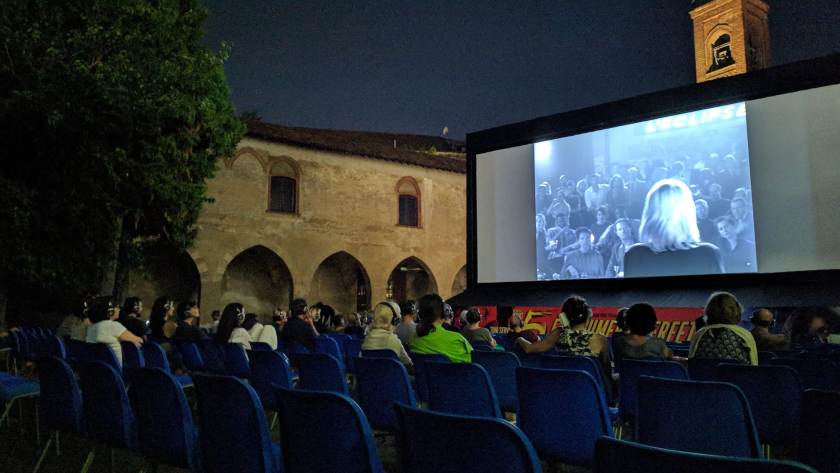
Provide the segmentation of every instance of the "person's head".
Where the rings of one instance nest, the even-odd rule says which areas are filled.
[[[749,196],[749,192],[747,188],[743,187],[738,187],[733,193],[733,200],[735,199],[739,199],[739,198],[744,200],[746,205],[746,200]]]
[[[292,301],[290,305],[290,314],[292,318],[302,317],[306,314],[309,308],[305,300],[300,298]]]
[[[244,306],[240,303],[234,302],[225,306],[222,312],[216,336],[218,341],[222,343],[227,343],[229,340],[233,330],[241,326],[244,321],[246,316],[246,312]]]
[[[579,250],[582,253],[587,253],[591,251],[593,242],[594,236],[591,230],[585,227],[581,227],[576,230],[576,236],[578,244]]]
[[[153,305],[150,315],[150,323],[154,320],[160,320],[162,322],[172,317],[175,313],[175,303],[169,296],[161,296],[156,299]]]
[[[520,315],[514,314],[508,319],[508,325],[511,331],[518,332],[524,328],[524,323]]]
[[[250,331],[252,327],[258,323],[258,319],[257,314],[253,313],[247,313],[244,318],[240,326],[247,331]]]
[[[551,196],[551,187],[549,183],[545,181],[538,185],[536,189],[536,193],[538,197],[546,198]]]
[[[738,236],[735,230],[735,223],[731,216],[722,216],[715,219],[716,227],[720,236],[725,239],[734,239]]]
[[[713,197],[718,199],[722,198],[722,188],[720,184],[716,183],[711,183],[708,188],[709,190],[709,195]]]
[[[627,243],[634,243],[636,240],[635,234],[631,220],[624,218],[625,219],[620,219],[615,222],[615,227],[616,235],[622,242]]]
[[[536,230],[539,232],[544,232],[546,229],[546,220],[545,215],[541,213],[537,213],[536,216]]]
[[[562,228],[568,227],[571,209],[568,203],[564,199],[555,200],[548,209],[548,213],[554,218],[555,226]]]
[[[722,324],[735,325],[739,323],[743,312],[743,308],[735,296],[730,293],[721,291],[711,294],[705,306],[706,321],[709,325],[716,324]]]
[[[617,311],[616,320],[616,325],[622,332],[626,332],[628,329],[626,322],[626,317],[628,309],[627,307],[622,307]]]
[[[288,320],[288,316],[286,311],[282,310],[275,310],[275,311],[272,317],[272,322],[276,325],[281,327],[285,325]]]
[[[583,325],[591,318],[592,314],[591,310],[586,300],[579,296],[573,295],[565,300],[561,308],[572,328]]]
[[[91,304],[88,314],[91,323],[95,323],[107,320],[115,320],[119,315],[119,306],[115,305],[112,298],[109,296],[100,296],[95,298]]]
[[[142,301],[139,297],[133,296],[125,299],[124,303],[121,307],[122,312],[126,315],[133,315],[137,317],[141,316],[143,309],[143,305]]]
[[[709,212],[709,206],[707,201],[703,199],[695,199],[696,215],[698,220],[704,220],[708,218]]]
[[[183,301],[178,304],[176,312],[177,316],[179,320],[184,321],[191,324],[196,321],[200,316],[199,307],[195,301]]]
[[[454,318],[454,312],[452,308],[448,303],[444,303],[443,316],[443,321],[446,323],[451,323]]]
[[[602,225],[606,223],[608,218],[608,210],[606,206],[600,206],[596,211],[596,221],[597,223]]]
[[[613,210],[613,218],[616,220],[620,219],[627,218],[627,210],[625,206],[621,205],[616,205]]]
[[[695,205],[690,191],[684,182],[674,179],[665,179],[656,183],[650,190],[647,195],[640,226],[640,241],[647,244],[655,251],[659,252],[686,249],[696,246],[700,241],[699,230],[697,226]]]
[[[626,322],[628,329],[632,334],[646,336],[655,330],[657,318],[654,308],[650,304],[644,303],[638,303],[631,306],[627,311],[626,318]]]
[[[432,293],[419,298],[417,311],[419,319],[419,324],[417,328],[417,335],[421,337],[428,335],[434,327],[434,323],[439,321],[443,318],[444,300],[437,294]]]
[[[836,323],[837,314],[827,307],[809,307],[800,309],[792,316],[793,318],[791,325],[791,340],[793,344],[800,344],[823,343],[828,335],[831,326]]]
[[[417,305],[414,300],[408,300],[400,304],[400,310],[402,319],[406,321],[414,321],[417,316]]]
[[[611,191],[616,191],[623,190],[625,186],[624,179],[619,174],[615,174],[610,178],[609,186]]]
[[[468,309],[466,316],[466,320],[469,325],[479,324],[482,320],[482,316],[477,307],[472,307]]]
[[[211,318],[213,321],[217,321],[219,320],[221,316],[221,312],[218,310],[213,310],[211,313]]]
[[[582,179],[577,182],[576,186],[576,190],[578,194],[583,195],[585,192],[588,186],[586,179]]]
[[[753,312],[750,321],[752,325],[756,327],[760,327],[769,329],[774,325],[775,321],[774,315],[769,309],[763,308],[759,308]]]
[[[350,327],[356,327],[361,325],[360,318],[358,314],[354,313],[350,313],[345,316],[347,326]]]
[[[374,329],[391,330],[395,319],[399,319],[401,315],[401,309],[397,303],[390,301],[383,301],[374,306],[374,313],[371,327]]]
[[[747,204],[745,199],[741,197],[737,197],[732,199],[730,203],[730,209],[732,216],[736,219],[740,220],[745,218],[748,212]]]
[[[73,315],[75,315],[78,319],[83,320],[89,318],[89,311],[91,303],[91,297],[85,297],[73,310]]]

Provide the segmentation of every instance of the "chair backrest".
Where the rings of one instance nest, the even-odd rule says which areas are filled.
[[[227,343],[223,345],[226,373],[228,375],[246,379],[251,377],[250,366],[248,356],[243,346],[232,343]]]
[[[491,346],[488,342],[484,341],[471,341],[470,343],[474,350],[492,350]]]
[[[288,359],[285,354],[273,351],[252,351],[250,356],[251,374],[250,383],[259,397],[265,409],[277,411],[276,400],[273,385],[289,389],[293,388],[291,370]]]
[[[802,396],[799,438],[799,444],[797,452],[797,459],[813,467],[823,473],[835,473],[840,472],[840,417],[838,409],[840,405],[840,393],[820,390],[806,390]]]
[[[480,365],[486,370],[490,378],[499,402],[501,409],[508,412],[516,412],[518,405],[518,400],[516,380],[516,370],[520,365],[519,359],[513,353],[494,351],[475,351],[472,355],[472,359],[473,363]]]
[[[668,379],[643,376],[638,381],[638,408],[636,421],[636,438],[640,443],[671,449],[719,455],[760,458],[760,449],[757,433],[748,402],[744,394],[737,386],[727,383]]]
[[[123,369],[128,370],[137,369],[145,367],[145,360],[141,349],[136,346],[131,342],[126,342],[124,341],[120,343],[122,351],[123,365]]]
[[[192,372],[201,372],[206,370],[204,359],[200,350],[196,343],[191,341],[183,341],[178,344],[178,350],[182,357],[185,368]]]
[[[426,363],[428,362],[449,363],[450,361],[446,356],[439,354],[427,354],[411,353],[410,355],[414,364],[415,370],[416,393],[419,401],[427,401],[429,396],[428,387],[428,378],[426,370]]]
[[[303,354],[308,354],[312,353],[307,347],[301,344],[296,342],[291,342],[286,347],[285,353],[289,356],[290,360],[294,363],[294,355]]]
[[[136,418],[139,449],[142,454],[155,462],[175,467],[193,470],[198,470],[200,463],[198,441],[191,413],[183,389],[173,376],[159,368],[150,369],[138,368],[130,373],[131,388],[129,394],[130,399]]]
[[[279,452],[273,445],[262,405],[253,389],[241,379],[229,376],[203,375],[194,375],[199,416],[200,440],[203,472],[208,473],[251,472],[258,473],[272,473],[281,470]],[[231,454],[231,452],[245,452],[249,454]]]
[[[277,399],[281,429],[282,448],[284,452],[285,470],[291,472],[315,472],[378,473],[382,471],[372,432],[364,415],[358,405],[346,395],[323,391],[308,391],[281,389],[277,389]]]
[[[268,343],[264,342],[257,342],[253,341],[251,342],[250,343],[251,347],[251,351],[272,351],[271,347]]]
[[[587,356],[571,355],[544,355],[540,357],[540,368],[553,369],[578,370],[586,372],[590,374],[604,393],[605,397],[609,398],[607,391],[606,382],[603,374],[598,362],[595,358]]]
[[[509,473],[541,473],[540,461],[530,442],[521,431],[505,421],[493,418],[461,416],[434,412],[401,405],[396,405],[400,425],[399,440],[403,457],[402,464],[413,473],[459,472],[464,473],[502,471]]]
[[[41,360],[38,365],[39,381],[40,385],[39,412],[41,421],[47,428],[64,432],[77,433],[81,432],[82,408],[81,390],[73,372],[68,363],[57,357],[49,357]]]
[[[619,383],[619,410],[622,420],[632,420],[636,418],[637,398],[637,385],[639,376],[650,376],[673,379],[688,379],[688,375],[684,367],[677,362],[623,359]]]
[[[767,361],[768,365],[779,365],[788,366],[797,371],[804,389],[817,389],[831,391],[840,392],[840,366],[836,363],[827,359],[785,358],[775,358]]]
[[[95,361],[104,363],[114,368],[122,376],[122,367],[114,352],[107,344],[99,343],[88,343],[87,346],[88,361]]]
[[[93,441],[101,443],[113,448],[134,448],[136,443],[135,420],[121,376],[111,365],[98,361],[81,364],[79,371],[80,384],[82,391],[83,422],[85,435]]]
[[[723,473],[817,473],[816,471],[802,464],[786,461],[776,461],[692,453],[665,449],[606,437],[602,437],[597,441],[595,471],[599,473]]]
[[[517,425],[531,441],[541,457],[559,461],[563,463],[587,466],[593,464],[596,439],[604,435],[611,436],[611,424],[608,408],[601,388],[590,373],[579,370],[542,369],[521,367],[515,370],[520,399]]]
[[[66,353],[66,359],[70,365],[75,367],[85,362],[90,361],[87,351],[87,343],[79,340],[70,339],[66,339],[65,343]],[[15,332],[9,332],[13,334]]]
[[[469,363],[447,363],[427,362],[425,366],[427,376],[429,396],[428,401],[428,408],[435,411],[460,415],[494,417],[501,417],[501,413],[497,398],[488,374],[481,365]]]
[[[344,365],[343,353],[338,341],[333,338],[325,336],[318,336],[315,340],[315,353],[322,353],[332,355],[343,367]]]
[[[689,358],[687,365],[689,379],[700,381],[717,381],[718,365],[723,364],[743,364],[740,360],[733,359],[713,358]]]
[[[372,427],[377,430],[392,432],[396,431],[397,421],[394,406],[395,402],[415,407],[416,401],[414,391],[411,385],[406,368],[398,361],[386,358],[364,357],[355,358],[357,395],[358,401]]]
[[[388,349],[368,349],[361,351],[361,356],[369,358],[384,358],[396,360],[399,360],[399,355],[395,351]]]
[[[170,366],[164,350],[159,344],[149,340],[144,343],[142,350],[146,369],[147,368],[159,368],[168,373],[171,373]]]
[[[56,357],[62,359],[66,359],[66,349],[62,340],[58,337],[54,335],[45,335],[42,342],[41,357]]]
[[[343,350],[343,354],[347,370],[351,373],[355,373],[355,359],[361,355],[363,339],[355,337],[348,337],[342,341]]]
[[[731,383],[739,387],[743,392],[748,400],[761,443],[777,445],[795,445],[798,435],[800,407],[802,395],[802,388],[798,375],[792,368],[785,366],[758,366],[722,364],[718,368],[718,381]]]
[[[299,354],[295,356],[298,364],[299,383],[298,388],[306,390],[326,391],[337,392],[343,394],[349,394],[348,388],[343,367],[336,358],[329,354],[323,353],[315,353],[311,354]]]

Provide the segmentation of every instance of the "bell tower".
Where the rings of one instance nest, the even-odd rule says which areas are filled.
[[[769,66],[771,61],[770,43],[768,19],[769,6],[765,0],[693,0],[690,14],[693,24],[693,32],[697,83],[744,73]]]

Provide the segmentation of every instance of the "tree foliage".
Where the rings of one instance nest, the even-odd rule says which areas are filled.
[[[0,283],[19,291],[36,289],[61,301],[96,290],[116,258],[118,291],[130,264],[141,263],[144,247],[152,243],[184,251],[196,236],[196,220],[206,196],[206,180],[214,175],[218,159],[232,154],[245,129],[233,111],[223,68],[227,47],[215,53],[201,44],[207,11],[194,0],[5,0],[0,10],[0,132],[4,146],[0,177],[0,222]]]

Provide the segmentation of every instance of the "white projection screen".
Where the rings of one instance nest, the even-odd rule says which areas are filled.
[[[770,273],[840,269],[840,159],[840,84],[751,100],[727,103],[623,125],[477,154],[475,164],[475,216],[477,283],[487,283],[569,279],[599,279],[710,274]]]

